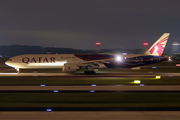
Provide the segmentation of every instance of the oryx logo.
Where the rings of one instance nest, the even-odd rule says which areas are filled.
[[[164,45],[163,42],[167,41],[167,40],[169,36],[168,36],[164,38],[154,45],[150,51],[149,51],[151,54],[156,53],[160,56],[162,55],[164,48],[165,43]]]

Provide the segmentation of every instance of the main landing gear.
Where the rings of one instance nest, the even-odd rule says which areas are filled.
[[[90,65],[85,68],[88,70],[84,71],[84,74],[89,74],[93,75],[97,73],[93,70],[92,65],[91,67]]]
[[[93,71],[84,71],[84,74],[92,74],[92,75],[96,74],[96,72],[92,70]]]

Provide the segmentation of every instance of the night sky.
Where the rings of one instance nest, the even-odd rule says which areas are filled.
[[[177,41],[180,42],[180,0],[0,0],[0,45],[32,45],[46,47],[59,47],[81,49],[85,50],[89,49],[91,50],[96,48],[95,42],[102,42],[101,49],[108,49],[119,48],[136,49],[143,48],[142,41],[147,41],[151,46],[164,32],[170,32],[171,34],[169,40],[167,44],[167,48],[171,48],[173,41]]]

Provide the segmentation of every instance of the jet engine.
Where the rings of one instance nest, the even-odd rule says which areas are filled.
[[[65,72],[75,72],[80,68],[75,64],[71,63],[68,63],[64,64],[62,71]]]

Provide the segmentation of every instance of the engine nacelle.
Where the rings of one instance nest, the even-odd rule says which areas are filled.
[[[90,66],[94,69],[98,69],[99,67],[99,65],[97,64],[95,64]]]
[[[71,63],[68,63],[64,64],[62,71],[65,72],[75,72],[80,68],[75,64]]]

